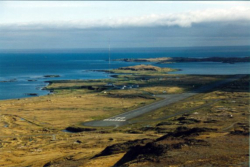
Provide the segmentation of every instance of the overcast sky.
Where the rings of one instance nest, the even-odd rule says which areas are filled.
[[[78,48],[106,48],[110,44],[112,48],[121,47],[172,47],[195,46],[223,46],[250,45],[250,2],[235,2],[225,1],[215,2],[213,1],[203,2],[189,1],[191,2],[153,1],[140,1],[136,2],[128,1],[123,1],[119,2],[115,1],[94,1],[90,2],[80,1],[56,1],[52,2],[48,1],[0,1],[0,49],[25,49]]]

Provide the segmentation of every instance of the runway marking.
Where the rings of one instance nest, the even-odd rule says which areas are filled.
[[[105,119],[102,121],[110,121],[121,122],[126,121],[125,117],[116,117],[114,118]]]

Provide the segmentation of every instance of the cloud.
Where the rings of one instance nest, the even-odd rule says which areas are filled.
[[[108,48],[109,43],[112,48],[121,47],[151,47],[194,46],[217,46],[250,45],[250,31],[249,33],[250,24],[246,25],[230,24],[218,24],[215,22],[211,23],[196,24],[192,25],[192,28],[166,27],[158,26],[160,27],[131,27],[127,28],[119,27],[111,29],[103,28],[75,29],[50,29],[21,31],[0,31],[0,49],[17,49],[41,48],[39,49],[48,48]]]
[[[201,11],[191,11],[182,13],[174,14],[154,14],[137,17],[110,18],[95,20],[84,20],[86,19],[78,20],[73,20],[67,21],[63,20],[61,21],[39,22],[22,22],[16,23],[0,24],[0,29],[6,29],[10,30],[10,29],[14,30],[16,29],[21,30],[38,29],[36,30],[43,29],[78,29],[101,28],[111,28],[134,27],[148,27],[167,26],[192,27],[193,24],[202,23],[217,22],[221,23],[226,22],[236,22],[234,21],[249,22],[250,20],[250,7],[235,7],[228,9],[209,9]]]

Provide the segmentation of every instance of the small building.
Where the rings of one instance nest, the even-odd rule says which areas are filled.
[[[125,89],[128,87],[125,85],[123,85],[120,89],[124,90]]]
[[[108,83],[104,86],[110,87],[114,87],[116,86],[112,83]]]
[[[140,86],[138,85],[127,85],[115,86],[114,84],[114,88],[117,89],[123,90],[126,89],[130,89],[137,88]]]

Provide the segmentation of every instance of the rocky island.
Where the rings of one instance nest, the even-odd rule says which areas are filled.
[[[60,77],[60,75],[45,75],[42,77],[49,78],[53,78]]]

